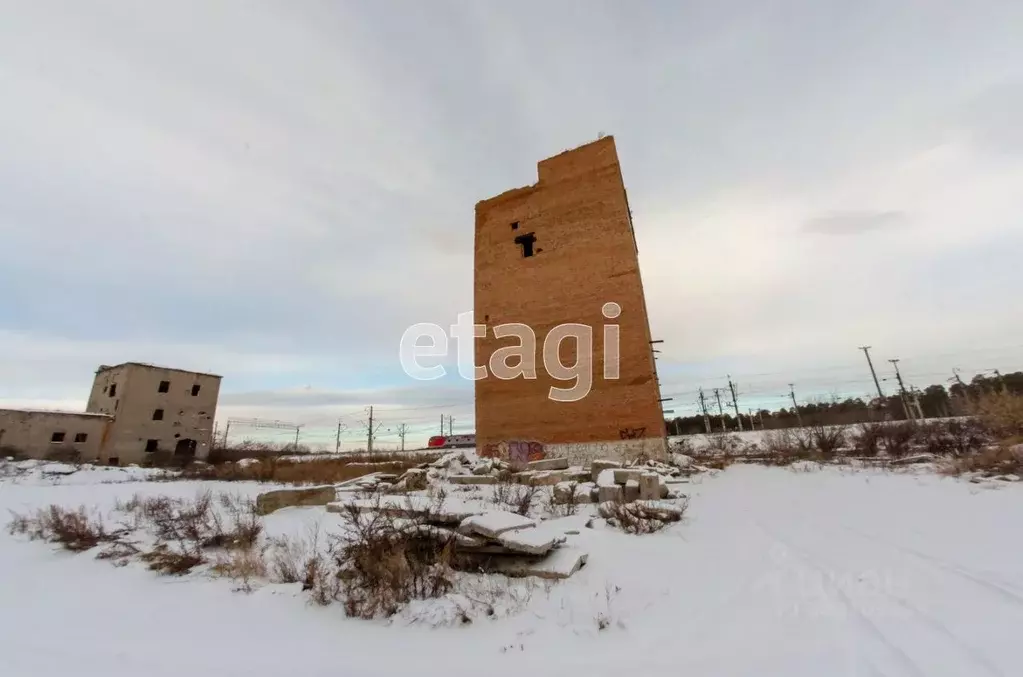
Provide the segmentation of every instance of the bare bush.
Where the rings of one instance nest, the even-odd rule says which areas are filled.
[[[1023,395],[1014,394],[1006,391],[983,393],[970,402],[970,411],[989,429],[998,437],[1005,438],[1023,435]]]
[[[114,509],[133,515],[135,528],[148,527],[160,541],[177,543],[181,550],[196,553],[207,548],[232,549],[248,549],[254,547],[262,531],[262,524],[251,500],[222,493],[215,499],[211,491],[198,492],[194,499],[178,499],[161,496],[143,498],[137,495],[126,503],[118,503]]]
[[[283,536],[270,538],[266,549],[268,573],[271,580],[276,583],[303,583],[303,590],[312,590],[316,585],[318,576],[324,567],[323,555],[319,550],[319,526],[312,526],[305,538],[291,538]]]
[[[64,549],[74,552],[81,552],[118,539],[120,532],[108,532],[99,516],[90,516],[84,506],[76,509],[69,509],[56,505],[51,505],[36,511],[33,515],[14,514],[8,526],[10,533],[24,535],[33,540],[42,540],[60,544]]]
[[[540,492],[540,486],[518,484],[509,481],[496,484],[492,495],[492,502],[507,510],[523,516],[528,516]]]
[[[852,442],[855,450],[858,455],[871,458],[875,457],[880,453],[883,440],[884,440],[884,424],[880,423],[861,423],[858,427],[857,434],[853,435]]]
[[[958,457],[943,467],[943,473],[948,474],[977,473],[990,476],[1014,474],[1023,476],[1023,449],[1018,445],[1003,444],[998,446],[988,448],[976,453]]]
[[[817,422],[810,424],[808,433],[812,444],[822,460],[829,460],[835,458],[846,443],[846,428],[842,426],[827,426]]]
[[[671,523],[680,521],[688,507],[689,499],[685,497],[680,501],[667,505],[660,505],[655,502],[634,502],[630,503],[614,502],[602,503],[599,507],[599,512],[605,519],[608,525],[616,527],[627,533],[634,534],[646,534],[660,531]]]
[[[171,549],[166,543],[160,543],[155,546],[153,550],[137,555],[140,559],[148,564],[150,569],[168,575],[182,575],[189,572],[198,565],[205,563],[205,559],[200,552],[183,552]]]
[[[917,427],[912,421],[902,421],[884,424],[881,429],[885,450],[889,458],[902,458],[908,455],[912,449],[913,442],[917,434]]]
[[[343,514],[347,532],[333,541],[330,550],[334,571],[329,575],[321,576],[317,584],[328,586],[326,590],[313,589],[314,599],[338,599],[349,616],[367,618],[393,615],[409,600],[435,598],[447,593],[453,586],[450,564],[453,556],[453,542],[449,539],[430,537],[431,531],[414,519],[390,517],[378,511],[368,514],[351,507]]]

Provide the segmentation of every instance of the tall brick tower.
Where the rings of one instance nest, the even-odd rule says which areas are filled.
[[[643,455],[658,458],[666,453],[666,434],[631,215],[613,137],[608,136],[539,162],[537,184],[514,189],[476,204],[474,322],[487,325],[487,336],[475,338],[475,364],[489,366],[494,350],[519,343],[515,338],[495,338],[494,327],[506,323],[529,324],[536,336],[536,377],[503,380],[490,373],[475,382],[476,439],[480,453],[520,462],[542,457],[567,457],[575,464],[598,458],[629,459]],[[574,322],[592,327],[592,387],[579,401],[561,402],[550,398],[551,387],[567,388],[566,381],[553,378],[543,366],[544,339],[555,326]],[[604,378],[605,354],[613,357],[613,346],[605,346],[605,325],[617,325],[620,361],[617,378]],[[559,353],[563,365],[575,365],[577,343],[562,341]],[[618,304],[620,314],[605,310],[608,303]]]

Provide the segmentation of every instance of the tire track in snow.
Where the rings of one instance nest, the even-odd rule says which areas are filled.
[[[1023,595],[1006,585],[996,582],[970,571],[966,568],[953,562],[929,555],[908,546],[901,545],[861,531],[843,524],[829,525],[837,526],[846,531],[871,542],[882,545],[913,556],[935,567],[981,587],[995,594],[1000,598],[1009,600],[1023,607]]]
[[[841,604],[864,630],[892,653],[903,665],[909,673],[918,677],[927,677],[926,672],[900,647],[890,640],[886,634],[867,616],[856,607],[846,593],[833,583],[827,580],[826,572],[812,557],[783,537],[756,519],[753,524],[775,542],[780,543],[793,552],[812,570],[821,576],[831,590],[832,597],[841,603]],[[875,673],[879,672],[878,667],[868,660],[871,668]]]
[[[912,615],[924,625],[945,638],[960,649],[974,665],[982,667],[986,673],[995,677],[1005,677],[1005,673],[988,659],[980,650],[964,641],[947,627],[941,620],[924,611],[905,598],[894,594],[875,585],[870,585],[872,589]],[[792,542],[765,528],[770,533],[781,542],[792,549],[811,566],[823,575],[824,567],[820,564],[804,550],[795,546]],[[844,525],[839,525],[846,531],[856,534],[856,530]],[[857,534],[873,542],[874,539],[864,534]],[[837,586],[832,585],[831,588],[838,590]],[[878,540],[876,542],[886,544],[882,541]],[[871,620],[871,625],[876,626]]]

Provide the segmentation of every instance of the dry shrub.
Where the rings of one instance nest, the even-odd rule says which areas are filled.
[[[116,509],[134,515],[136,527],[148,527],[160,541],[177,543],[184,551],[195,552],[210,548],[231,549],[248,549],[255,545],[262,531],[262,525],[252,500],[221,493],[216,499],[210,491],[198,492],[194,499],[179,499],[162,496],[141,498],[137,495],[125,504],[116,504]]]
[[[539,486],[518,484],[508,481],[495,483],[491,501],[506,510],[524,516],[528,516],[541,490]]]
[[[315,587],[320,574],[324,569],[323,557],[319,550],[319,526],[311,526],[306,538],[292,538],[285,536],[269,538],[266,551],[268,574],[271,581],[278,583],[303,583],[303,590],[310,590]],[[323,591],[323,584],[318,587]]]
[[[809,436],[812,444],[822,460],[830,460],[836,457],[843,448],[846,442],[846,428],[842,426],[829,426],[819,423],[812,423],[809,428]]]
[[[766,464],[771,465],[787,466],[797,461],[816,459],[817,454],[811,433],[803,429],[781,429],[767,432],[763,437],[764,445],[768,455],[760,461]]]
[[[912,451],[914,439],[917,434],[917,426],[911,421],[901,421],[882,424],[881,429],[881,435],[887,455],[891,458],[902,458],[906,456]]]
[[[405,603],[415,599],[426,599],[440,597],[452,589],[453,584],[450,564],[453,558],[453,544],[451,540],[429,537],[418,527],[426,527],[415,519],[389,517],[377,511],[367,514],[350,507],[343,515],[347,529],[345,535],[334,539],[330,551],[334,572],[321,576],[317,584],[326,588],[312,588],[313,596],[316,601],[336,599],[341,601],[347,615],[362,618],[394,615]]]
[[[858,455],[871,458],[875,457],[880,453],[883,440],[884,440],[884,429],[885,425],[882,423],[868,423],[859,424],[857,433],[852,438],[852,442],[855,450]]]
[[[953,419],[955,420],[926,422],[918,426],[917,440],[928,452],[937,456],[965,456],[976,452],[992,442],[993,438],[990,432],[980,420],[974,419]]]
[[[183,552],[171,549],[166,543],[160,543],[155,546],[153,550],[138,555],[139,559],[147,563],[150,569],[166,575],[183,575],[189,572],[195,567],[206,562],[201,552],[189,551]]]
[[[13,514],[12,520],[8,526],[10,533],[26,535],[33,540],[42,540],[60,544],[64,549],[74,552],[82,552],[93,548],[101,544],[116,541],[122,532],[108,532],[99,516],[90,516],[84,506],[74,509],[69,509],[56,505],[51,505],[36,511],[34,515]]]
[[[680,501],[672,504],[678,510],[671,510],[663,509],[640,502],[629,503],[615,502],[607,502],[599,505],[599,512],[605,519],[608,525],[616,527],[629,534],[645,534],[657,532],[674,522],[680,521],[688,507],[688,498],[684,498]]]
[[[998,437],[1005,438],[1023,435],[1023,396],[1005,391],[1000,392],[987,392],[981,394],[970,402],[970,411]]]
[[[211,568],[212,572],[217,575],[234,579],[240,581],[242,590],[251,591],[253,580],[267,578],[268,573],[267,564],[261,551],[257,549],[251,548],[249,549],[228,551],[217,555],[215,562]]]
[[[1004,444],[985,449],[977,453],[963,456],[954,459],[943,467],[943,473],[948,474],[975,473],[990,476],[1014,474],[1023,476],[1023,447],[1019,445]]]

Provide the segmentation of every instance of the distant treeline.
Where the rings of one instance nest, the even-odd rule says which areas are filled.
[[[798,416],[794,408],[784,408],[774,411],[763,409],[753,412],[752,421],[755,429],[777,429],[795,427],[800,424],[847,425],[885,419],[902,420],[907,418],[902,399],[898,393],[887,397],[866,401],[861,398],[848,398],[844,400],[814,402],[798,405]],[[976,375],[969,383],[954,383],[948,388],[940,384],[935,384],[915,393],[925,418],[934,418],[968,414],[969,400],[983,393],[1004,389],[1014,394],[1023,395],[1023,371],[997,376]],[[704,416],[700,414],[665,420],[669,436],[706,433]],[[721,432],[723,423],[726,430],[737,431],[739,427],[734,415],[726,413],[723,417],[708,411],[711,432]],[[750,417],[742,411],[742,430],[750,430]]]

